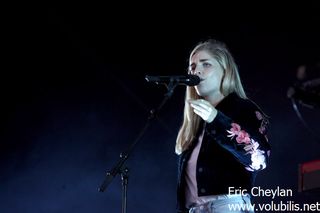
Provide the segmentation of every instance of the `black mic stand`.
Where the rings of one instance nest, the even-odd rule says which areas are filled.
[[[114,177],[118,174],[120,174],[122,182],[122,213],[126,213],[127,211],[127,190],[129,174],[129,169],[125,166],[125,162],[128,158],[137,144],[142,138],[150,124],[156,117],[158,113],[160,110],[172,95],[175,88],[178,84],[179,82],[172,80],[171,80],[168,85],[165,84],[168,90],[164,98],[160,104],[156,109],[151,110],[146,123],[132,144],[130,144],[125,152],[121,152],[120,154],[120,158],[119,160],[111,170],[106,173],[106,177],[105,179],[98,189],[99,192],[104,192],[106,188],[112,181]]]

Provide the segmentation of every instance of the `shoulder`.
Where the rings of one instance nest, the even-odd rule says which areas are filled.
[[[269,122],[269,118],[259,105],[254,101],[252,99],[248,98],[245,99],[240,97],[236,94],[232,93],[225,98],[223,105],[221,105],[221,110],[234,119],[234,120],[243,122],[248,123],[255,123],[259,126],[262,121],[266,126]]]
[[[256,119],[260,121],[269,122],[269,117],[261,107],[257,103],[250,99],[246,99],[245,101],[247,102],[248,107],[250,110],[250,111]]]
[[[242,113],[250,113],[258,111],[263,114],[265,114],[262,110],[260,106],[251,99],[249,98],[243,98],[239,97],[236,93],[232,93],[225,97],[225,98],[222,102],[222,103],[218,108],[222,110],[223,111],[230,111]]]
[[[270,125],[269,117],[262,109],[258,104],[251,99],[244,99],[242,100],[243,106],[242,104],[243,109],[241,114],[240,116],[243,121],[244,119],[246,123],[251,123],[249,124],[253,126],[251,127],[257,128],[261,134],[266,134],[268,129],[269,129],[269,123]]]

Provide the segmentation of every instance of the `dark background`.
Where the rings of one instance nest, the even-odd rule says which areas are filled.
[[[144,79],[145,74],[164,75],[184,74],[187,68],[189,52],[197,42],[211,37],[226,42],[235,58],[248,96],[260,105],[271,118],[269,137],[272,148],[272,154],[268,168],[259,174],[256,185],[271,189],[280,188],[293,190],[293,197],[276,197],[275,202],[315,203],[320,197],[315,194],[298,192],[298,165],[305,162],[320,159],[320,143],[299,120],[287,95],[287,88],[294,83],[296,68],[303,64],[312,64],[318,59],[320,50],[319,7],[314,3],[282,6],[276,5],[214,5],[192,4],[189,9],[175,8],[171,5],[118,5],[68,4],[15,6],[6,12],[3,28],[3,65],[1,71],[0,167],[0,209],[1,213],[14,212],[36,213],[41,212],[121,212],[121,180],[117,175],[104,193],[97,190],[104,179],[106,172],[112,168],[119,159],[119,155],[135,139],[147,120],[149,111],[160,103],[166,91],[164,87],[148,83]],[[177,87],[172,97],[160,112],[159,119],[153,123],[137,146],[127,162],[129,169],[128,212],[175,212],[176,171],[175,138],[181,123],[185,87]],[[319,133],[319,109],[310,109],[299,106],[303,116],[312,131]],[[273,200],[268,197],[258,197],[253,201],[268,204]]]

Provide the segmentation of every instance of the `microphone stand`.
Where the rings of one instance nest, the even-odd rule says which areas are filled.
[[[127,211],[127,190],[129,174],[129,169],[125,166],[125,162],[129,157],[135,147],[142,138],[145,133],[147,129],[150,125],[151,121],[155,120],[156,117],[158,113],[164,105],[172,95],[175,88],[179,83],[173,79],[169,82],[168,86],[165,84],[168,90],[159,106],[155,109],[151,110],[146,123],[145,125],[141,130],[137,137],[132,144],[130,144],[126,150],[126,151],[120,153],[120,158],[119,160],[114,166],[111,170],[106,173],[106,176],[103,182],[98,189],[99,192],[104,192],[107,187],[112,181],[118,173],[121,177],[122,183],[122,213],[126,213]]]

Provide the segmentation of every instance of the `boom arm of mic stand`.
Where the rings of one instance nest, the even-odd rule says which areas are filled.
[[[137,144],[141,139],[145,133],[150,124],[150,122],[156,118],[157,114],[172,95],[175,88],[178,84],[178,82],[170,82],[167,86],[168,92],[166,93],[164,98],[160,104],[156,109],[151,109],[150,114],[146,123],[133,143],[128,147],[127,151],[120,154],[120,159],[112,169],[112,170],[107,172],[106,174],[106,178],[105,179],[98,189],[99,192],[104,192],[107,187],[112,181],[117,174],[122,174],[124,167],[125,162],[129,157],[133,150]]]

